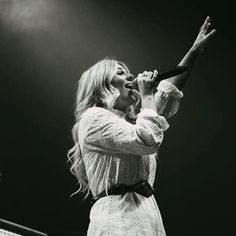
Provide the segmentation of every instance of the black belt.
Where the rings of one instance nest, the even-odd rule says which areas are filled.
[[[123,195],[128,192],[135,192],[147,198],[151,196],[154,192],[154,190],[150,185],[147,180],[143,180],[133,185],[129,185],[122,184],[113,186],[112,188],[108,190],[108,195]],[[100,198],[107,196],[106,191],[104,190],[95,197],[92,199],[95,201],[99,199]]]

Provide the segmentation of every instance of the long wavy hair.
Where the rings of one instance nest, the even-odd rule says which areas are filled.
[[[116,72],[116,68],[117,64],[122,65],[129,73],[129,70],[125,63],[116,60],[112,58],[106,58],[99,61],[94,65],[84,72],[78,82],[77,94],[76,98],[75,119],[75,123],[72,129],[72,135],[74,142],[74,146],[69,150],[67,154],[68,160],[70,164],[70,172],[78,179],[79,188],[73,195],[79,192],[85,193],[85,199],[89,194],[90,192],[88,184],[88,179],[86,173],[85,167],[81,150],[79,143],[79,123],[83,113],[89,108],[95,106],[103,107],[111,111],[115,104],[116,99],[118,98],[120,94],[118,89],[111,85],[111,82]],[[129,107],[126,112],[127,116],[127,120],[130,120],[130,122],[136,118],[135,112],[135,108],[140,104],[140,97],[138,92],[134,91],[133,98],[134,104]]]

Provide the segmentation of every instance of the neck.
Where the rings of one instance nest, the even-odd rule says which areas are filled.
[[[127,107],[121,104],[117,103],[118,104],[115,104],[113,108],[121,111],[125,113],[127,109]]]

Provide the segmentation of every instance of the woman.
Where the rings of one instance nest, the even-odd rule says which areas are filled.
[[[145,72],[138,75],[137,80],[139,93],[131,87],[133,77],[125,64],[116,60],[107,58],[98,62],[85,72],[80,79],[78,85],[76,111],[75,110],[76,122],[73,128],[73,138],[76,145],[67,153],[72,164],[71,171],[77,178],[80,185],[79,191],[92,195],[96,201],[91,209],[88,235],[136,235],[161,236],[166,235],[159,210],[153,194],[153,186],[155,178],[156,164],[156,157],[160,146],[163,140],[163,133],[169,127],[167,119],[176,113],[183,95],[181,91],[186,81],[187,75],[176,76],[162,81],[158,86],[156,94],[150,85],[151,81],[156,78],[158,72]],[[215,30],[207,33],[211,19],[207,17],[193,45],[179,65],[186,65],[191,68],[196,58],[205,47],[210,38],[214,35]]]

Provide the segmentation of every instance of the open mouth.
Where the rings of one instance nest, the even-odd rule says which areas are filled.
[[[129,89],[133,89],[132,84],[133,83],[129,83],[124,86]]]

